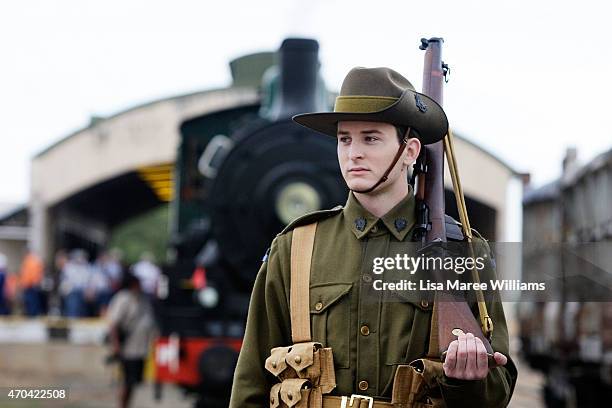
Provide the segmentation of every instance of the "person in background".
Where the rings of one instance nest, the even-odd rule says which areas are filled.
[[[119,405],[123,408],[128,407],[134,388],[143,378],[144,363],[149,351],[149,347],[155,334],[155,323],[151,303],[141,289],[140,280],[131,273],[125,273],[123,287],[112,299],[109,305],[108,312],[106,316],[109,324],[110,341],[113,355],[120,360],[124,380],[119,392]]]
[[[64,310],[64,315],[68,317],[82,317],[86,315],[85,291],[91,279],[91,269],[87,259],[87,255],[85,251],[81,249],[71,251],[69,259],[65,264],[61,272],[60,293],[63,298]]]
[[[6,276],[4,287],[5,286],[4,292],[5,300],[9,315],[14,309],[14,307],[17,297],[18,290],[19,284],[19,277],[17,273],[8,273]]]
[[[7,257],[2,253],[0,253],[0,315],[8,315],[10,312],[6,302],[5,293],[5,283],[7,280],[8,271],[7,270]]]
[[[23,296],[24,310],[26,315],[32,317],[40,315],[42,310],[40,287],[43,279],[44,269],[43,263],[34,251],[30,250],[25,256],[21,266],[19,277],[19,285],[22,291]]]
[[[148,295],[151,299],[155,299],[158,284],[161,272],[158,266],[155,266],[153,254],[147,251],[141,255],[140,261],[132,266],[132,272],[140,281],[143,292]]]
[[[91,279],[89,285],[89,289],[92,293],[92,297],[94,302],[95,314],[98,315],[104,315],[113,294],[112,281],[112,273],[108,266],[112,266],[110,262],[110,255],[106,252],[102,252],[100,256],[99,256],[92,267]]]
[[[108,256],[105,267],[108,274],[111,280],[111,286],[113,294],[120,290],[122,282],[123,276],[124,267],[122,263],[123,254],[120,248],[113,248],[108,252]]]
[[[48,302],[49,308],[48,314],[51,316],[60,316],[62,313],[62,296],[60,290],[62,272],[68,260],[68,255],[65,249],[60,249],[56,251],[54,258],[53,269],[51,274],[52,280],[52,286],[51,288]]]

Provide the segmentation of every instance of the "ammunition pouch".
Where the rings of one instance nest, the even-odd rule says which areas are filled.
[[[276,408],[295,407],[320,408],[322,404],[322,395],[330,392],[336,387],[332,348],[323,348],[320,343],[312,342],[305,342],[286,347],[278,347],[271,350],[271,355],[265,360],[265,368],[282,382],[273,386],[270,393],[270,408]]]
[[[417,359],[406,365],[398,365],[395,375],[392,392],[392,404],[394,407],[419,408],[440,408],[445,406],[440,390],[438,380],[444,376],[442,362],[436,360],[424,359]]]

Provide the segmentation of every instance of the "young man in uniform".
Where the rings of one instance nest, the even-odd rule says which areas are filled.
[[[415,219],[415,200],[412,188],[407,182],[407,169],[416,160],[422,145],[441,140],[447,132],[448,122],[442,109],[434,100],[416,92],[410,82],[393,70],[386,68],[353,68],[345,78],[333,112],[298,115],[293,119],[304,126],[337,138],[340,169],[350,191],[346,206],[306,215],[294,221],[275,238],[259,272],[253,289],[244,341],[235,374],[230,407],[235,408],[277,406],[270,394],[271,388],[279,381],[263,367],[272,348],[292,345],[290,285],[291,281],[291,243],[295,228],[317,222],[310,272],[309,303],[312,340],[332,349],[336,385],[329,395],[348,396],[355,394],[374,398],[374,406],[393,406],[379,403],[390,401],[396,367],[427,355],[432,309],[432,303],[425,301],[387,302],[372,289],[374,258],[402,255],[411,241]],[[485,348],[480,340],[470,333],[460,335],[451,343],[443,368],[436,380],[446,406],[493,407],[508,405],[516,379],[516,368],[508,357],[508,335],[501,303],[489,302],[487,306],[495,328],[492,344],[498,366],[489,370]],[[338,400],[326,399],[324,394],[322,407],[340,407]]]

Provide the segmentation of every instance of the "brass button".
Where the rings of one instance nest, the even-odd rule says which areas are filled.
[[[361,325],[360,331],[363,336],[368,336],[370,333],[369,327],[367,325],[363,325],[362,327]]]
[[[373,280],[372,279],[371,275],[367,274],[365,274],[362,276],[362,280],[367,283],[369,283]]]
[[[371,232],[374,233],[378,232],[378,228],[376,225],[371,228]]]
[[[320,311],[323,307],[323,303],[321,302],[317,302],[315,305],[315,309],[316,311]]]
[[[369,387],[369,385],[367,381],[360,381],[358,385],[358,386],[361,391],[364,391],[368,389]]]
[[[276,361],[273,361],[271,364],[272,368],[276,369],[277,368],[277,364]]]
[[[291,392],[290,391],[287,395],[289,400],[292,400],[293,398],[293,396]]]
[[[294,360],[296,364],[300,364],[301,362],[301,358],[300,356],[296,356],[294,359]]]
[[[429,306],[429,302],[426,300],[421,300],[421,302],[420,303],[423,308],[427,308]]]

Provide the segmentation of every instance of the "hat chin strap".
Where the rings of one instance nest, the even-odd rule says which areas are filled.
[[[373,186],[369,188],[364,190],[360,190],[350,189],[352,191],[356,193],[366,194],[371,192],[388,179],[388,176],[398,161],[407,145],[408,138],[411,128],[409,127],[406,132],[401,142],[397,152],[393,160],[383,175]]]

